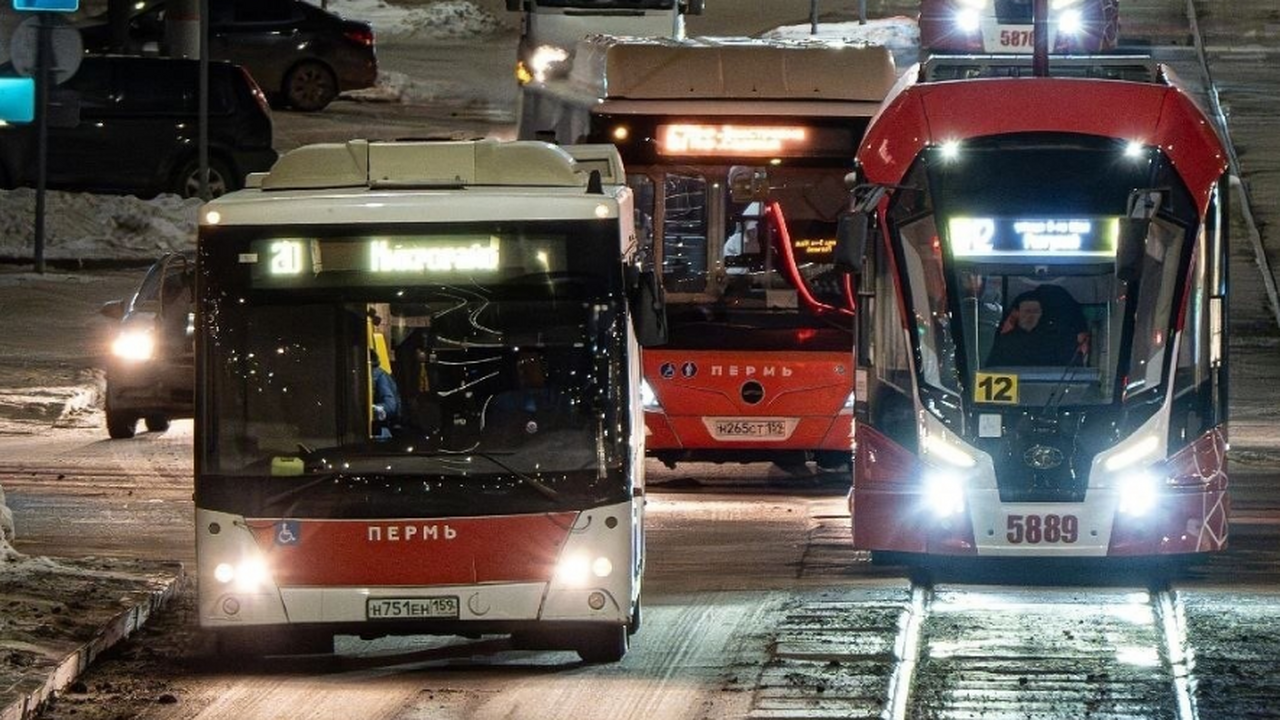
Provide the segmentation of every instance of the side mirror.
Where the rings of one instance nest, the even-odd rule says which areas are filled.
[[[833,260],[836,269],[848,273],[859,273],[862,268],[870,224],[870,216],[864,210],[841,214],[838,221],[836,242]]]
[[[125,312],[125,300],[115,300],[104,303],[99,310],[100,314],[112,320],[122,320]]]
[[[631,311],[638,342],[643,347],[662,345],[668,341],[668,330],[664,291],[656,273],[652,270],[636,272],[634,290],[632,294]]]
[[[1145,253],[1145,243],[1149,229],[1150,221],[1146,219],[1136,218],[1120,218],[1115,263],[1115,274],[1117,279],[1127,282],[1132,282],[1140,276],[1143,257]]]

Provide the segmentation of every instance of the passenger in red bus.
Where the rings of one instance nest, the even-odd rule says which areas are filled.
[[[1042,286],[1017,296],[997,335],[985,366],[1064,366],[1075,363],[1080,346],[1080,334],[1083,330],[1083,315],[1077,323],[1061,295],[1075,304],[1066,291],[1055,287],[1052,292],[1044,289],[1051,286]]]

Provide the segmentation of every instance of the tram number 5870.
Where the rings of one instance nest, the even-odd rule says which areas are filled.
[[[1079,539],[1079,522],[1077,516],[1052,514],[1040,515],[1032,514],[1030,515],[1007,515],[1007,530],[1006,539],[1011,544],[1073,544]]]

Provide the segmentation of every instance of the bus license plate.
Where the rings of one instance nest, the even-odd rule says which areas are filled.
[[[459,599],[455,596],[440,596],[435,597],[401,598],[367,598],[366,608],[367,620],[425,619],[436,618],[459,618]]]
[[[731,419],[717,419],[712,422],[714,436],[718,439],[749,438],[754,439],[784,439],[788,436],[787,429],[787,423],[783,420],[753,420]]]

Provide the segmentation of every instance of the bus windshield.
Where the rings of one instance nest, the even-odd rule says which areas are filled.
[[[828,316],[844,305],[842,278],[831,262],[837,217],[847,197],[840,173],[827,168],[750,166],[681,165],[648,167],[629,175],[628,182],[636,192],[638,233],[655,248],[667,297],[673,341],[686,348],[704,341],[710,348],[724,345],[726,332],[744,331],[732,341],[735,347],[770,346],[780,342],[767,332],[773,329],[788,336],[787,343],[794,344],[793,330],[829,327]],[[769,189],[768,199],[737,199],[729,189],[734,177],[753,174],[766,179]]]
[[[626,329],[615,226],[606,222],[556,223],[541,222],[411,228],[388,227],[357,237],[312,231],[281,237],[278,228],[214,230],[203,244],[202,269],[205,281],[205,444],[200,450],[206,472],[228,475],[279,474],[283,466],[292,472],[464,477],[530,477],[562,472],[597,477],[620,471],[626,455],[628,422],[624,414]],[[292,242],[302,248],[301,257],[289,257]]]
[[[1034,135],[972,141],[957,148],[926,150],[890,210],[890,224],[899,239],[919,361],[918,372],[923,392],[952,399],[937,406],[958,407],[964,398],[977,403],[1036,406],[1106,404],[1162,387],[1167,369],[1167,348],[1181,286],[1185,247],[1191,242],[1188,228],[1196,227],[1196,211],[1180,181],[1157,150],[1137,150],[1110,139]],[[1148,187],[1164,187],[1165,202],[1149,226],[1139,278],[1130,284],[1116,278],[1115,262],[1120,223],[1133,190]]]

